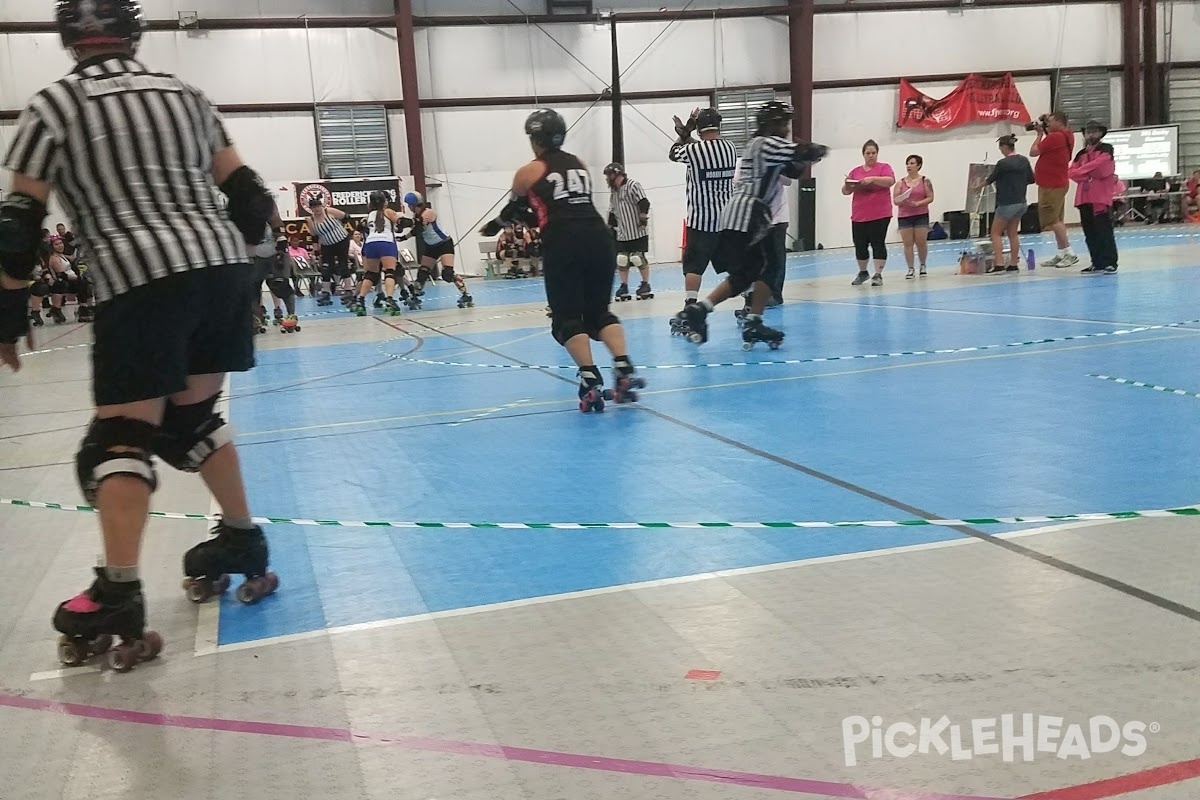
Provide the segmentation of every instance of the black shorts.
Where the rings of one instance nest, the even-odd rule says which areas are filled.
[[[718,273],[727,273],[733,284],[743,284],[746,288],[755,281],[762,279],[768,263],[767,249],[769,239],[764,239],[752,244],[752,235],[747,232],[732,230],[722,230],[719,235],[719,240],[713,260],[714,267]]]
[[[152,281],[100,304],[96,309],[92,355],[94,400],[98,406],[115,405],[169,396],[187,388],[187,377],[194,375],[247,371],[254,366],[254,330],[251,310],[259,308],[255,297],[262,278],[248,263],[192,270]]]
[[[897,218],[898,229],[900,230],[921,228],[928,229],[930,224],[930,218],[928,214],[911,216],[902,216]]]
[[[620,254],[645,254],[649,251],[648,235],[633,240],[625,241],[617,241],[616,246],[616,252]]]
[[[597,317],[607,312],[611,297],[616,269],[613,242],[609,229],[601,222],[591,223],[560,223],[543,231],[542,242],[543,270],[547,300],[553,316],[569,318]]]
[[[258,277],[258,283],[255,285],[259,285],[270,280],[273,273],[274,258],[266,258],[254,256],[252,260],[253,270]]]
[[[687,240],[682,262],[683,274],[703,275],[709,264],[713,261],[720,237],[720,232],[701,231],[688,227],[687,232]]]
[[[438,244],[434,245],[425,244],[421,254],[421,259],[431,259],[436,262],[443,257],[454,255],[455,249],[454,240],[450,238]]]
[[[352,275],[349,260],[349,246],[352,239],[346,238],[339,242],[331,245],[321,244],[321,260],[324,272],[343,278]]]

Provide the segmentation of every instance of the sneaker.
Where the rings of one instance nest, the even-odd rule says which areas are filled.
[[[916,273],[914,267],[909,267],[905,275],[905,279],[912,279],[916,277]]]
[[[1108,274],[1113,274],[1118,272],[1118,267],[1115,265],[1105,267],[1104,272]]]
[[[871,275],[866,271],[860,271],[852,282],[852,286],[859,286],[867,282]]]
[[[1063,256],[1057,253],[1056,255],[1042,263],[1042,267],[1060,267]]]
[[[1056,268],[1070,268],[1076,266],[1079,262],[1079,258],[1073,254],[1066,254],[1068,255],[1061,256],[1059,261],[1053,265]]]
[[[1084,268],[1081,271],[1082,274],[1095,274],[1103,272],[1105,268],[1092,265]]]
[[[1020,272],[1020,266],[1013,264],[1009,264],[1006,269],[1006,272]]]
[[[871,286],[876,287],[881,287],[883,284],[883,277],[881,273],[877,273],[872,276],[871,281]]]
[[[921,265],[918,274],[921,278],[927,276],[927,271],[925,265]]]

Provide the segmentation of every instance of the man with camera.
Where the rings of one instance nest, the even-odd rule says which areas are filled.
[[[1040,227],[1044,231],[1053,231],[1056,240],[1057,252],[1044,266],[1067,268],[1077,265],[1078,259],[1071,249],[1064,220],[1066,196],[1069,188],[1068,170],[1074,146],[1074,134],[1069,127],[1067,115],[1061,111],[1054,111],[1027,125],[1026,130],[1035,131],[1036,137],[1029,154],[1037,159],[1034,170],[1038,193],[1038,210]]]

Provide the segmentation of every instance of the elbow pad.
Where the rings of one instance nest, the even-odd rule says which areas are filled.
[[[527,197],[519,197],[510,194],[509,200],[496,217],[479,230],[485,236],[495,236],[509,223],[519,223],[529,226],[536,226],[539,222],[536,214],[528,203]]]
[[[24,193],[14,193],[0,203],[0,270],[16,280],[30,280],[38,263],[38,249],[41,239],[41,226],[47,214],[46,204]]]
[[[243,165],[233,172],[219,188],[228,198],[228,216],[241,233],[247,244],[256,244],[261,238],[262,231],[272,218],[275,211],[275,200],[263,183],[261,178],[253,169]]]
[[[640,213],[644,215],[649,213],[650,207],[650,202],[647,198],[643,198],[638,201],[637,207]]]
[[[803,164],[807,164],[819,162],[828,154],[829,148],[823,145],[812,143],[798,143],[793,158],[793,163]]]

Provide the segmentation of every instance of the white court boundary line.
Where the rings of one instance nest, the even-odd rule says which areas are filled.
[[[353,624],[218,646],[216,654],[236,652],[333,637],[347,634],[460,617],[604,595],[749,575],[796,568],[985,543],[978,538],[964,537],[945,541],[902,546],[764,565],[703,573],[544,596]],[[1114,523],[1123,520],[1110,519],[1074,522],[996,535],[1003,539],[1020,538]]]

